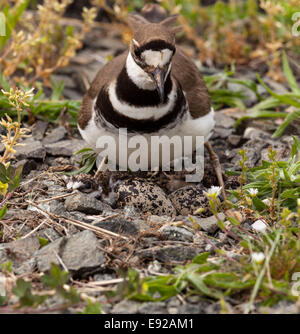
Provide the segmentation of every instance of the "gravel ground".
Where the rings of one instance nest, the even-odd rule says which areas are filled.
[[[183,173],[152,173],[102,172],[96,179],[91,175],[68,176],[63,173],[73,170],[78,164],[74,152],[86,146],[76,129],[68,130],[63,125],[55,126],[40,120],[32,128],[32,137],[26,140],[26,146],[18,148],[15,165],[23,165],[23,177],[21,185],[9,201],[7,215],[0,223],[2,233],[0,237],[0,263],[12,260],[14,274],[22,275],[48,271],[52,262],[65,266],[75,280],[87,284],[94,283],[101,288],[114,287],[113,280],[120,277],[119,270],[134,267],[144,275],[169,272],[172,265],[185,263],[201,252],[208,251],[214,254],[213,248],[192,227],[190,216],[197,221],[203,234],[214,238],[214,242],[218,247],[234,253],[236,241],[221,231],[215,218],[207,209],[196,216],[196,208],[208,206],[202,191],[218,183],[209,159],[205,157],[205,176],[200,184],[185,183]],[[245,147],[248,157],[247,166],[255,166],[265,159],[269,144],[277,148],[278,158],[283,159],[288,156],[291,144],[291,136],[284,136],[276,141],[270,138],[275,123],[266,121],[249,121],[234,132],[233,127],[235,120],[239,115],[232,108],[216,112],[216,127],[211,142],[220,159],[223,170],[239,170],[237,151]],[[85,47],[67,68],[62,69],[55,79],[65,81],[65,98],[81,99],[83,91],[81,71],[91,80],[108,55],[114,55],[123,50],[124,46],[116,36],[98,37],[99,31],[95,31],[86,38]],[[142,303],[129,300],[117,300],[106,298],[100,290],[92,293],[101,303],[106,313],[160,313],[179,314],[220,313],[219,303],[196,296],[188,297],[184,300],[174,297],[164,302]],[[285,303],[275,306],[272,312],[299,312],[296,306]],[[232,189],[238,186],[237,178],[225,176],[226,188]],[[242,306],[238,300],[231,300],[233,311],[238,313]],[[48,244],[41,248],[37,237],[47,238]],[[255,98],[249,92],[247,103],[255,103]],[[244,221],[244,227],[250,229],[249,222]],[[219,214],[223,221],[226,216]],[[93,49],[89,46],[93,40]]]

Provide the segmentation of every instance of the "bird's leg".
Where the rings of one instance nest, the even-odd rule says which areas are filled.
[[[227,199],[225,189],[222,173],[222,171],[219,159],[217,155],[214,151],[209,141],[208,140],[205,144],[205,146],[209,152],[210,158],[214,167],[215,171],[219,184],[222,188],[223,189],[221,189],[224,200],[226,200]]]

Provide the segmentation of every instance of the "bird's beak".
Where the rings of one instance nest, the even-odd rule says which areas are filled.
[[[159,67],[157,67],[152,74],[152,77],[155,83],[157,92],[158,92],[160,98],[160,102],[163,102],[164,100],[164,89],[165,77],[166,73],[165,70]]]

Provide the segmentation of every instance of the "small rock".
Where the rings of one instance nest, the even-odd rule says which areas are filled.
[[[215,216],[211,216],[206,218],[200,218],[193,216],[193,219],[198,223],[201,228],[201,229],[210,234],[214,234],[219,228],[218,222]],[[219,213],[218,215],[221,220],[223,221],[225,220],[225,216],[223,213]]]
[[[141,303],[134,301],[125,299],[123,300],[117,304],[114,305],[111,311],[112,314],[136,314],[141,304]]]
[[[167,300],[167,310],[169,314],[178,314],[179,312],[179,308],[181,304],[181,303],[177,297],[173,297]]]
[[[137,180],[126,180],[121,182],[117,185],[116,190],[117,204],[121,207],[126,205],[133,206],[139,210],[143,213],[147,213],[149,212],[156,215],[167,215],[172,216],[176,214],[175,208],[173,206],[171,202],[167,197],[163,190],[155,184],[150,182],[146,182],[143,180],[135,179]]]
[[[132,221],[132,224],[134,224],[138,231],[142,232],[150,229],[150,226],[142,219],[137,219]]]
[[[64,126],[60,126],[58,127],[53,129],[43,140],[43,144],[50,144],[55,143],[59,141],[60,141],[66,137],[67,132]]]
[[[248,168],[252,168],[257,165],[257,164],[261,158],[261,152],[264,148],[269,146],[268,142],[259,138],[249,140],[243,147],[246,151],[247,160],[245,164]],[[234,164],[236,169],[240,170],[240,164],[239,164],[241,157],[237,154],[233,154],[233,158],[231,162]],[[234,150],[232,150],[232,153],[234,153]]]
[[[14,268],[14,272],[18,275],[28,274],[33,273],[36,269],[36,259],[33,257],[26,261],[20,266],[15,269]]]
[[[67,216],[67,212],[65,207],[62,202],[55,200],[54,200],[50,202],[50,212],[56,215],[63,216]]]
[[[212,135],[211,139],[221,138],[222,139],[226,139],[232,134],[233,130],[233,128],[229,128],[229,129],[218,126],[217,125],[214,129],[213,135]]]
[[[153,260],[157,260],[164,263],[177,262],[183,262],[189,260],[193,258],[203,250],[197,248],[185,246],[166,246],[164,247],[160,246],[156,246],[151,248],[140,250],[136,253],[139,258]]]
[[[68,238],[64,237],[60,238],[44,247],[36,253],[37,265],[39,270],[43,272],[49,270],[52,262],[59,264],[58,255],[70,272],[77,276],[81,276],[84,274],[90,274],[101,268],[99,267],[107,261],[102,251],[98,248],[99,242],[94,233],[88,230],[85,230],[74,235]]]
[[[251,127],[249,127],[245,129],[243,136],[246,139],[254,140],[258,138],[263,139],[270,139],[270,134],[264,131],[257,128]]]
[[[179,214],[184,215],[194,214],[195,211],[200,208],[204,208],[204,211],[200,215],[204,217],[208,215],[209,210],[208,209],[208,201],[206,197],[203,193],[206,189],[204,188],[192,186],[186,186],[175,191],[169,195],[169,198]]]
[[[90,195],[79,192],[78,193],[74,195],[67,198],[65,202],[65,206],[68,211],[77,211],[82,212],[88,214],[98,214],[104,210],[110,209],[110,207],[106,204],[105,204],[98,200],[90,196]]]
[[[241,136],[237,135],[232,135],[234,134],[228,136],[228,142],[229,142],[231,146],[236,147],[238,147],[240,144],[242,140]]]
[[[123,209],[125,219],[126,218],[136,217],[141,215],[141,213],[138,209],[133,206],[125,206]]]
[[[87,145],[86,144],[83,140],[75,139],[71,139],[69,140],[65,140],[50,144],[45,145],[46,151],[49,154],[55,156],[65,156],[69,157],[73,155],[74,153],[83,148]]]
[[[171,217],[167,216],[162,216],[152,215],[148,217],[148,220],[149,224],[160,225],[162,225],[171,221],[172,219]]]
[[[48,242],[52,242],[56,240],[60,237],[59,233],[57,233],[54,229],[49,227],[39,231],[38,234],[41,237],[50,241]]]
[[[159,229],[159,232],[168,240],[180,241],[187,242],[192,242],[194,237],[193,233],[188,230],[184,228],[174,226],[170,225],[166,225]]]
[[[205,314],[206,312],[206,308],[207,304],[206,303],[194,304],[187,303],[185,304],[180,306],[179,309],[179,314]]]
[[[228,129],[232,129],[235,123],[235,120],[232,118],[228,116],[221,112],[215,112],[214,118],[215,116],[216,126],[219,127],[220,127]]]
[[[25,140],[21,143],[26,145],[25,146],[21,146],[16,148],[16,158],[19,160],[24,159],[28,159],[30,158],[44,160],[46,156],[46,151],[44,147],[40,141],[32,140],[32,138],[29,139],[31,140]]]
[[[32,135],[36,140],[40,141],[42,140],[47,129],[49,125],[49,122],[41,121],[42,120],[37,120],[32,130]]]
[[[16,169],[17,168],[20,166],[22,166],[22,176],[26,176],[33,170],[37,169],[37,162],[32,159],[25,159],[18,161],[15,165]]]
[[[116,219],[107,220],[95,224],[95,226],[97,226],[101,228],[106,229],[110,231],[115,233],[122,234],[136,235],[139,231],[134,223],[130,221],[128,221],[122,218],[114,218]]]
[[[106,273],[102,273],[104,274],[95,274],[93,277],[94,281],[102,281],[116,279],[117,277],[115,273],[110,274]]]
[[[167,310],[166,305],[164,302],[144,302],[138,309],[138,313],[143,314],[167,314]]]
[[[31,257],[32,257],[35,252],[40,248],[40,244],[37,237],[32,235],[23,239],[19,239],[15,241],[5,244],[1,244],[2,248],[0,251],[0,263],[7,262],[5,261],[11,260],[13,264],[13,267],[18,267]]]

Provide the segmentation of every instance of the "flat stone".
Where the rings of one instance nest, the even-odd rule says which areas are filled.
[[[148,223],[152,225],[152,224],[157,225],[161,225],[169,222],[173,219],[171,217],[163,215],[164,216],[152,215],[148,217]]]
[[[16,157],[18,160],[27,159],[31,158],[36,159],[44,160],[46,156],[46,151],[44,147],[41,142],[36,140],[32,140],[32,138],[29,139],[31,140],[25,140],[21,143],[26,145],[24,146],[20,146],[16,148]]]
[[[259,138],[254,139],[250,140],[244,145],[243,144],[243,149],[245,149],[247,158],[248,158],[245,164],[248,168],[252,168],[257,165],[261,158],[261,151],[265,148],[269,146],[268,142]],[[240,155],[236,154],[234,154],[234,156],[231,162],[234,164],[236,169],[240,170],[240,167],[239,162],[241,159]]]
[[[206,314],[205,307],[203,307],[202,303],[200,304],[193,304],[188,303],[181,305],[179,308],[179,314]]]
[[[67,140],[63,140],[56,143],[49,144],[45,145],[46,151],[49,154],[55,156],[65,156],[69,157],[73,155],[76,152],[85,147],[86,147],[86,143],[82,140],[78,139],[69,139]]]
[[[35,252],[40,248],[40,244],[37,237],[34,234],[23,239],[19,239],[15,241],[1,245],[0,254],[0,263],[7,262],[5,261],[11,260],[14,268],[19,266],[27,260],[32,257]]]
[[[108,230],[115,233],[132,235],[136,235],[139,231],[135,224],[133,222],[126,220],[122,218],[115,218],[117,219],[105,220],[106,221],[96,223],[95,226]]]
[[[52,262],[59,264],[59,261],[55,253],[57,253],[70,272],[77,276],[81,276],[84,274],[89,274],[100,269],[100,266],[106,262],[106,259],[102,251],[98,248],[99,242],[94,233],[88,230],[85,230],[74,235],[69,238],[65,237],[60,238],[39,250],[36,254],[38,269],[43,272],[49,270]]]
[[[111,311],[111,313],[116,314],[136,314],[141,304],[141,303],[131,300],[125,299],[120,302],[114,305]]]
[[[238,135],[232,135],[234,134],[228,136],[228,142],[229,142],[231,146],[236,147],[238,147],[242,140],[242,137]]]
[[[43,144],[50,144],[58,142],[65,138],[67,134],[67,132],[64,126],[60,126],[55,128],[50,132],[50,133],[46,135],[46,136],[43,140]]]
[[[40,141],[42,140],[47,129],[49,125],[49,122],[41,121],[42,120],[37,120],[32,130],[32,135],[36,140]]]
[[[201,228],[201,229],[210,234],[214,234],[219,228],[218,222],[216,217],[215,216],[211,216],[206,218],[199,218],[195,216],[193,216],[193,219],[198,223]],[[218,215],[221,220],[223,221],[225,220],[225,216],[223,213],[219,213]]]
[[[50,212],[56,215],[63,216],[67,216],[67,212],[65,207],[63,203],[59,201],[55,200],[54,200],[50,202]]]
[[[194,234],[190,231],[184,228],[179,227],[170,225],[166,225],[159,229],[159,232],[168,240],[180,241],[187,242],[192,242],[193,240]]]
[[[60,238],[60,237],[59,233],[54,230],[54,229],[50,227],[48,228],[43,229],[39,231],[38,230],[38,235],[41,237],[49,240],[49,242],[52,242]]]
[[[215,117],[216,125],[216,126],[228,129],[234,128],[233,127],[235,123],[235,120],[232,118],[228,116],[221,112],[215,112],[214,117]]]
[[[138,309],[138,313],[141,314],[165,314],[169,313],[167,311],[166,303],[162,302],[144,302]]]
[[[251,127],[249,127],[245,129],[243,136],[246,139],[254,140],[258,138],[263,139],[270,139],[271,137],[272,136],[268,133],[264,131],[257,128]]]
[[[141,232],[145,231],[149,229],[150,229],[150,225],[147,223],[142,219],[136,219],[132,221],[132,224],[134,224],[137,230]]]
[[[98,214],[104,210],[111,209],[108,205],[90,196],[90,195],[79,192],[78,193],[72,196],[68,197],[65,201],[65,206],[68,212],[69,211],[77,211],[82,212],[88,214]]]
[[[163,263],[178,262],[183,262],[192,259],[203,250],[197,248],[186,246],[166,246],[164,247],[160,246],[156,246],[150,248],[137,251],[136,254],[140,259],[154,260],[158,260],[158,261]]]

